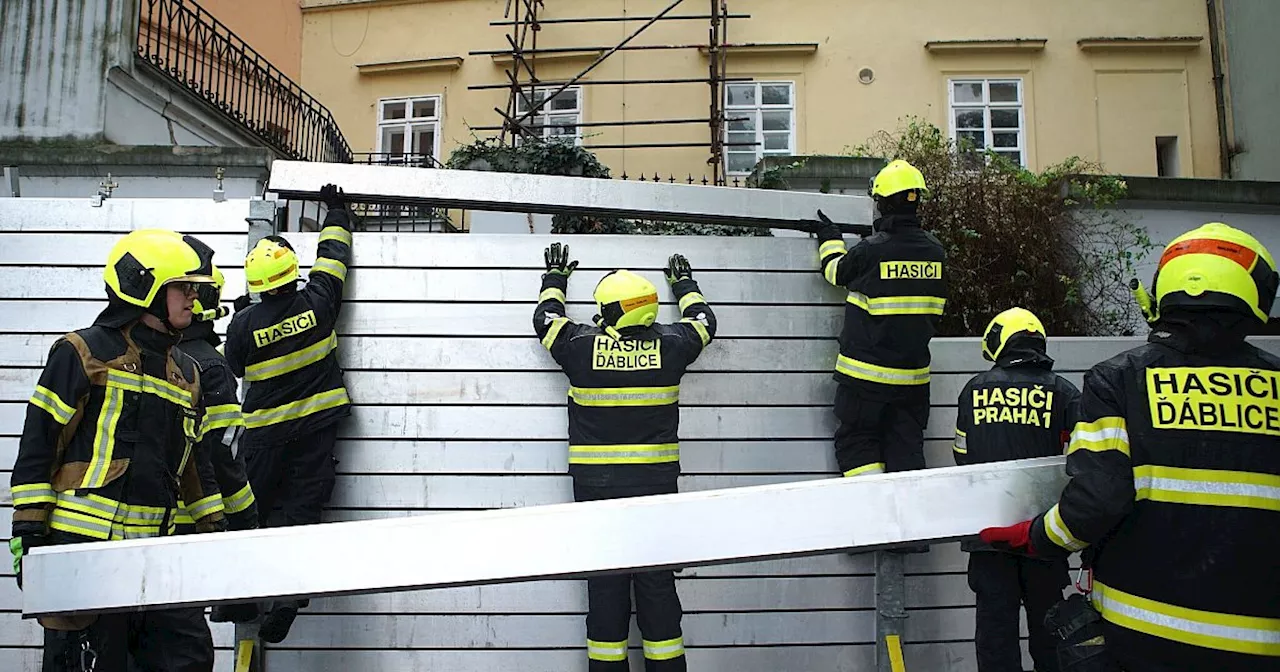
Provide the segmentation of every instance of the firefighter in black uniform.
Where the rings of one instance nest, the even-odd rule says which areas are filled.
[[[1212,222],[1175,239],[1164,249],[1153,283],[1155,319],[1148,343],[1096,365],[1085,375],[1079,422],[1071,435],[1067,459],[1068,482],[1057,504],[1040,517],[1011,526],[982,530],[982,539],[1052,558],[1083,550],[1094,571],[1091,601],[1100,614],[1107,651],[1123,669],[1133,672],[1203,671],[1238,672],[1280,669],[1280,573],[1275,535],[1280,528],[1280,359],[1244,341],[1265,323],[1280,283],[1272,255],[1251,235],[1223,224]]]
[[[930,410],[930,343],[948,297],[943,269],[945,253],[940,241],[922,229],[916,211],[926,187],[922,173],[905,161],[894,160],[876,176],[870,189],[880,216],[872,225],[876,232],[848,250],[837,226],[829,223],[818,230],[820,264],[824,278],[831,284],[848,290],[845,320],[834,377],[838,384],[834,407],[839,424],[834,441],[838,466],[845,477],[925,468],[923,437]]]
[[[569,378],[569,471],[573,478],[575,502],[676,493],[679,471],[679,383],[686,370],[712,340],[716,330],[715,317],[698,288],[687,260],[681,255],[672,256],[664,273],[679,303],[683,319],[672,325],[655,324],[658,312],[658,291],[647,279],[626,270],[612,271],[600,281],[593,294],[599,310],[594,326],[576,323],[565,315],[565,292],[577,261],[570,261],[568,247],[555,243],[545,251],[546,271],[533,321],[535,333]],[[627,645],[631,608],[630,592],[634,586],[638,624],[642,635],[646,671],[669,672],[686,669],[681,624],[682,610],[675,586],[674,573],[670,570],[588,578],[587,649],[591,672],[627,671]]]
[[[11,482],[14,510],[10,547],[21,586],[21,558],[35,546],[163,536],[173,533],[181,496],[201,532],[225,528],[222,497],[212,479],[201,479],[199,440],[202,397],[198,364],[175,346],[191,320],[196,286],[213,281],[204,269],[213,252],[195,240],[170,231],[151,229],[126,234],[110,251],[104,274],[109,303],[92,326],[66,335],[54,343],[29,405]],[[41,618],[45,633],[43,669],[47,672],[81,671],[87,665],[98,672],[124,672],[130,658],[144,671],[208,672],[213,667],[213,649],[203,617],[197,624],[204,632],[178,643],[161,641],[153,621],[155,611],[104,615]]]
[[[350,403],[338,361],[336,329],[352,247],[351,221],[340,190],[327,184],[320,193],[329,209],[319,239],[317,258],[304,289],[298,290],[298,257],[283,239],[272,237],[260,240],[245,260],[245,273],[250,292],[259,293],[262,300],[235,313],[227,332],[226,357],[232,372],[248,383],[243,403],[244,432],[241,442],[252,491],[256,495],[261,525],[267,527],[273,508],[280,506],[284,526],[320,523],[321,510],[331,495],[335,477],[334,449],[339,421],[350,414]],[[265,617],[259,631],[260,638],[271,643],[282,642],[304,602],[284,601],[276,603]]]
[[[1074,385],[1053,372],[1053,360],[1047,355],[1045,330],[1039,319],[1027,309],[1013,308],[999,314],[987,327],[982,343],[983,357],[995,364],[992,369],[971,379],[959,394],[953,458],[960,465],[1063,455],[1067,437],[1077,421],[1080,393]],[[1031,652],[1037,672],[1059,672],[1056,650],[1044,627],[1045,612],[1062,600],[1063,590],[1069,582],[1066,558],[1037,559],[1022,553],[998,550],[977,540],[961,542],[963,550],[969,552],[968,581],[977,598],[976,625],[977,664],[979,672],[1019,672],[1023,671],[1018,619],[1020,609],[1025,605]]]

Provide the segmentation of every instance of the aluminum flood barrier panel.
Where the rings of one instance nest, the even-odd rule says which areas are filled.
[[[278,161],[273,163],[268,190],[286,199],[316,199],[323,184],[334,183],[355,199],[423,205],[446,208],[546,214],[579,214],[745,226],[794,228],[798,221],[817,221],[819,209],[850,233],[869,233],[873,214],[870,197],[741,188],[426,168]]]

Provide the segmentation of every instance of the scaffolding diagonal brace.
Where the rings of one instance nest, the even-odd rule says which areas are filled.
[[[1063,456],[1020,461],[616,500],[138,540],[36,548],[24,561],[23,609],[26,616],[109,612],[285,597],[319,597],[560,578],[877,549],[906,543],[939,542],[972,536],[984,527],[1010,524],[1040,514],[1056,500],[1066,480]],[[581,535],[581,530],[622,530],[622,534]],[[576,539],[571,552],[556,540]]]

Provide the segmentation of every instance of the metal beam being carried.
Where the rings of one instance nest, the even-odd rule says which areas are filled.
[[[868,235],[872,218],[872,203],[868,197],[800,192],[586,178],[407,167],[275,161],[267,190],[287,199],[316,199],[322,186],[331,182],[342,187],[352,200],[486,211],[592,215],[729,225],[795,228],[799,221],[816,221],[819,208],[848,233]]]
[[[1063,457],[1022,461],[618,500],[164,538],[37,548],[24,561],[23,607],[25,616],[103,612],[290,596],[318,597],[508,582],[658,568],[686,567],[880,548],[906,543],[947,541],[976,534],[983,527],[1008,524],[1039,514],[1054,502],[1066,480]],[[582,530],[615,530],[617,534],[582,534]]]

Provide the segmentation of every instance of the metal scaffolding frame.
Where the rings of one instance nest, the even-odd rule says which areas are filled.
[[[515,146],[524,137],[538,137],[541,129],[529,123],[545,105],[572,86],[597,85],[670,84],[674,85],[705,84],[709,87],[709,112],[707,117],[608,121],[596,121],[565,126],[572,129],[637,126],[705,124],[708,129],[708,142],[617,143],[587,147],[593,149],[624,149],[705,147],[709,149],[708,163],[714,184],[723,185],[725,135],[724,86],[727,81],[753,81],[749,78],[729,78],[726,73],[729,19],[750,19],[748,14],[730,14],[726,0],[707,0],[710,12],[703,14],[671,14],[685,0],[673,0],[656,15],[639,17],[621,16],[543,18],[540,13],[545,7],[543,0],[507,0],[503,20],[490,22],[491,26],[508,26],[507,49],[470,51],[470,55],[511,55],[512,65],[504,70],[505,83],[471,85],[468,90],[509,89],[505,109],[493,108],[502,118],[501,125],[472,127],[476,131],[500,131],[500,143]],[[587,75],[618,51],[649,51],[683,49],[706,50],[710,59],[706,78],[687,78],[584,80]],[[539,34],[545,25],[644,22],[613,47],[598,46],[538,47]],[[651,26],[663,21],[709,21],[707,43],[681,44],[630,44]],[[539,54],[549,55],[593,51],[604,52],[577,74],[563,82],[546,83],[537,75],[537,58]],[[550,92],[538,100],[538,89]]]

